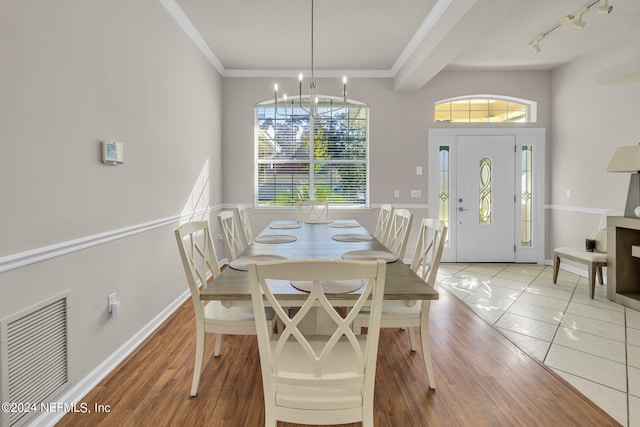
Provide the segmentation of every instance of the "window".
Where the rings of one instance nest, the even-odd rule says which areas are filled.
[[[345,108],[341,108],[343,100],[327,97],[318,97],[318,117],[311,117],[299,106],[300,100],[296,97],[286,100],[286,108],[279,100],[277,112],[273,100],[257,104],[255,109],[256,143],[256,207],[290,206],[301,200],[328,200],[332,206],[359,207],[369,206],[368,167],[368,106],[350,99]],[[308,97],[302,97],[302,105],[308,105]]]
[[[529,145],[523,145],[521,148],[521,230],[521,246],[532,246],[532,230],[533,190],[533,162],[532,157],[533,151],[533,147]]]
[[[485,157],[481,159],[479,166],[479,224],[492,224],[492,189],[491,185],[492,173],[492,168],[491,159]]]
[[[435,103],[435,114],[434,118],[435,122],[458,123],[482,123],[535,122],[536,111],[537,103],[519,98],[475,95],[444,100]]]
[[[439,219],[444,222],[447,227],[449,227],[449,199],[450,193],[449,189],[450,173],[449,158],[450,150],[450,146],[439,146],[439,189],[438,193],[439,213]],[[447,240],[449,235],[447,234]]]

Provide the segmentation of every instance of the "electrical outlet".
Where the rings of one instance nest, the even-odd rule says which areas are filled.
[[[394,196],[395,198],[399,198],[400,196],[400,191],[398,190],[394,190]]]
[[[422,191],[420,190],[411,190],[411,198],[418,198],[422,197]]]
[[[423,175],[423,170],[422,166],[416,166],[416,175],[419,176]]]

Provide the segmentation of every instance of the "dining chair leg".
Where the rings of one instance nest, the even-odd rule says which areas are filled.
[[[417,348],[416,339],[415,340],[416,332],[415,328],[411,327],[409,328],[407,328],[409,334],[410,340],[411,350],[412,352],[416,352]]]
[[[590,298],[594,300],[595,286],[595,279],[597,267],[593,264],[590,264],[589,267],[588,277],[590,290]]]
[[[369,409],[365,407],[363,409],[363,413],[362,426],[365,427],[374,427],[374,420],[373,411],[374,413],[373,408]]]
[[[277,420],[273,415],[271,411],[265,410],[265,427],[277,427]]]
[[[604,284],[603,279],[603,273],[602,266],[598,266],[597,269],[597,273],[600,286]]]
[[[214,357],[218,357],[220,355],[221,351],[222,342],[223,338],[224,335],[219,333],[217,334],[216,335],[216,340],[214,350]]]
[[[421,318],[421,326],[420,328],[422,351],[430,389],[435,390],[436,386],[435,378],[433,370],[430,348],[429,337],[429,317],[430,301],[422,301]]]
[[[557,281],[558,274],[560,265],[560,257],[554,254],[554,260],[553,279],[553,280],[554,285]]]
[[[205,332],[203,328],[197,328],[196,335],[196,344],[195,359],[193,377],[191,390],[190,394],[192,397],[197,395],[202,368],[203,360],[204,356],[205,342]]]

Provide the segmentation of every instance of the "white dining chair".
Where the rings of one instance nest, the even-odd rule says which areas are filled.
[[[383,303],[381,322],[381,328],[404,328],[408,329],[410,340],[411,350],[415,352],[417,347],[415,336],[419,329],[421,340],[421,346],[430,388],[435,390],[436,384],[432,364],[429,340],[429,332],[428,325],[430,301],[413,301],[398,302],[393,303],[387,302]],[[435,286],[438,269],[446,237],[447,229],[444,223],[436,219],[428,218],[423,218],[421,224],[414,255],[410,268],[431,286]],[[362,325],[368,321],[368,314],[365,308],[358,316],[354,325],[356,332],[361,331]],[[421,315],[427,320],[425,327],[421,327]]]
[[[326,221],[329,219],[329,208],[328,201],[310,200],[296,202],[296,213],[298,221],[309,221],[307,222]]]
[[[254,311],[261,312],[267,304],[274,308],[278,321],[284,327],[280,333],[269,336],[269,326],[263,317],[256,319],[265,404],[265,426],[275,427],[278,421],[303,424],[342,424],[360,422],[366,427],[373,427],[373,401],[376,363],[379,336],[380,316],[385,281],[386,265],[383,261],[359,261],[315,259],[275,261],[249,264],[251,294]],[[339,315],[323,290],[323,286],[345,281],[361,281],[362,289],[352,309],[344,318]],[[310,291],[297,313],[290,318],[287,308],[289,300],[281,300],[271,290],[283,283],[306,283]],[[325,335],[310,335],[301,327],[308,316],[315,315],[314,308],[329,317],[332,330]],[[369,298],[371,304],[367,335],[355,335],[350,326]]]
[[[413,215],[408,209],[395,209],[393,212],[386,239],[383,243],[387,248],[387,249],[401,260],[404,258],[409,235],[411,230]]]
[[[374,234],[374,236],[379,242],[385,243],[391,221],[393,216],[394,208],[391,204],[383,204],[380,208],[379,214]]]
[[[196,330],[196,347],[193,377],[190,395],[195,397],[198,391],[204,356],[205,342],[206,333],[216,333],[214,356],[220,356],[222,340],[225,334],[238,335],[256,335],[256,329],[253,308],[249,306],[234,306],[226,307],[219,301],[210,301],[205,304],[200,298],[201,288],[205,289],[210,281],[218,277],[220,273],[218,262],[207,221],[186,223],[178,228],[175,233],[180,255],[188,283],[195,312]],[[273,310],[266,307],[263,311],[266,317],[267,328],[272,328],[273,322]]]
[[[228,260],[232,261],[237,258],[240,253],[248,246],[235,219],[233,211],[223,211],[218,214],[218,219],[220,227]]]
[[[247,245],[249,245],[253,242],[254,238],[249,218],[247,208],[243,205],[239,205],[235,207],[235,212],[237,216],[239,223],[239,227]]]

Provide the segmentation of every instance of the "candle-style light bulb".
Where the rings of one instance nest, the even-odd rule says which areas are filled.
[[[276,109],[277,112],[278,102],[278,97],[277,93],[278,89],[278,85],[276,82],[274,85],[274,101]]]

